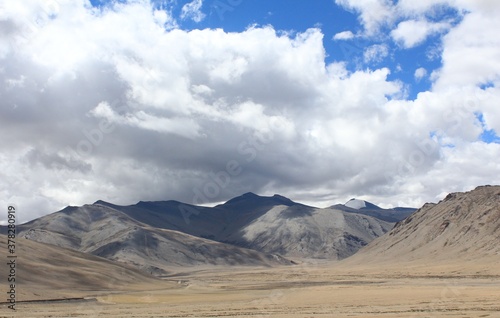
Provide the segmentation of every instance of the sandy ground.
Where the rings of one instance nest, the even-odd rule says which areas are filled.
[[[461,317],[500,317],[500,275],[495,267],[493,271],[483,270],[484,266],[475,267],[447,266],[423,266],[412,268],[403,266],[388,268],[353,267],[314,263],[290,268],[254,268],[208,269],[191,273],[180,273],[175,277],[167,278],[167,284],[142,285],[142,291],[87,292],[67,291],[64,295],[91,297],[84,301],[58,302],[18,303],[18,309],[14,314],[2,305],[0,317],[253,317],[257,318],[272,317]],[[172,281],[177,281],[176,287],[172,288]]]

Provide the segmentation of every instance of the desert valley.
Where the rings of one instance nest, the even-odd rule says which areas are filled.
[[[323,209],[307,206],[278,195],[266,197],[248,193],[213,208],[194,206],[175,201],[141,202],[131,206],[120,206],[101,201],[80,207],[68,207],[60,211],[17,226],[17,296],[16,311],[9,310],[7,302],[3,301],[1,317],[448,317],[500,317],[500,186],[481,186],[470,192],[450,194],[438,203],[429,203],[417,210],[408,208],[382,209],[360,199]],[[0,242],[2,259],[7,260],[7,228],[3,227]],[[1,275],[7,277],[7,268],[3,265]],[[2,283],[2,294],[9,292]]]

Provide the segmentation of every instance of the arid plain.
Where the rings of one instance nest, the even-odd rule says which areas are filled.
[[[76,290],[58,290],[67,297],[89,297],[87,301],[18,303],[18,309],[14,315],[9,314],[3,317],[199,317],[500,317],[500,270],[491,270],[496,266],[486,267],[482,264],[470,264],[466,266],[432,265],[383,267],[375,269],[361,266],[352,267],[341,264],[311,264],[293,267],[266,269],[208,269],[187,275],[181,275],[167,283],[153,283],[133,286],[129,291],[119,288],[105,292],[80,291]],[[40,286],[39,292],[43,293],[48,286]],[[8,313],[4,305],[4,314]]]

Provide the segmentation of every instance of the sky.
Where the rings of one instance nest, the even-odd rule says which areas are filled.
[[[467,191],[484,184],[500,184],[500,18],[500,2],[493,0],[318,0],[310,1],[288,0],[122,0],[118,1],[84,0],[0,0],[0,198],[2,205],[16,204],[19,222],[25,222],[71,205],[81,205],[103,200],[122,205],[151,200],[177,200],[190,204],[215,204],[250,191],[262,195],[280,194],[299,202],[324,207],[357,197],[385,207],[402,206],[419,207],[426,202],[436,202],[450,192]],[[7,213],[2,213],[0,221],[5,224]]]

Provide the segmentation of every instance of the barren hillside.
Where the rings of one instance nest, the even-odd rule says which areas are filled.
[[[500,186],[481,186],[472,191],[463,193],[451,193],[443,200],[437,204],[427,204],[405,220],[398,223],[390,232],[374,241],[346,262],[353,263],[385,262],[389,263],[402,262],[426,262],[431,263],[446,262],[450,263],[492,261],[500,262]]]
[[[19,227],[22,235],[29,239],[74,249],[130,264],[156,275],[164,275],[169,266],[226,265],[282,265],[291,263],[281,257],[302,258],[343,259],[355,253],[362,247],[392,228],[393,224],[368,215],[333,208],[321,209],[304,205],[278,195],[268,197],[247,193],[213,208],[194,206],[175,201],[142,202],[129,206],[120,206],[101,201],[80,207],[68,207],[63,210],[32,221]]]
[[[252,250],[197,237],[181,232],[153,227],[142,223],[128,216],[122,212],[102,204],[94,204],[81,207],[69,207],[59,212],[48,215],[18,227],[20,235],[31,240],[50,244],[100,256],[134,266],[148,273],[156,275],[166,275],[170,266],[221,265],[243,265],[266,266],[284,264],[290,264],[290,262],[278,256],[265,254]]]
[[[64,297],[76,297],[94,292],[126,289],[132,290],[146,284],[157,284],[157,279],[134,268],[107,260],[103,258],[51,245],[36,242],[17,237],[16,242],[17,265],[16,270],[16,280],[18,296],[18,300],[39,299],[50,299]],[[0,256],[3,260],[7,260],[7,239],[5,235],[0,235]],[[2,277],[7,277],[7,266],[0,266],[0,273]],[[165,282],[164,287],[174,287],[171,283]]]

